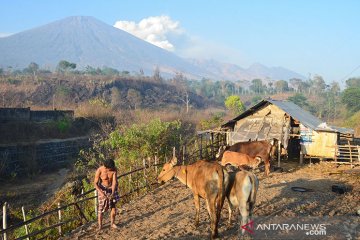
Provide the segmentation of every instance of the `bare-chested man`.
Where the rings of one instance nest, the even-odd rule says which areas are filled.
[[[99,167],[96,172],[94,182],[95,187],[98,193],[98,201],[99,205],[98,208],[98,219],[99,229],[103,228],[102,227],[102,213],[110,209],[111,209],[110,217],[111,221],[111,228],[117,228],[117,225],[113,222],[115,222],[116,211],[116,207],[115,205],[118,200],[119,202],[119,197],[117,189],[117,172],[114,161],[115,160],[109,159],[103,162],[103,166]]]

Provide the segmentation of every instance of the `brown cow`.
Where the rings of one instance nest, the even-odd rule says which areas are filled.
[[[244,166],[245,165],[250,167],[253,169],[258,167],[262,160],[261,157],[257,156],[254,158],[251,157],[246,154],[242,153],[229,151],[225,151],[223,154],[221,161],[221,165],[224,166],[225,166],[228,164],[238,167]]]
[[[180,166],[176,166],[177,162],[177,158],[173,158],[170,162],[164,164],[163,168],[158,177],[158,183],[166,182],[175,177],[188,186],[193,192],[196,211],[195,220],[195,226],[198,226],[199,222],[199,218],[200,204],[199,197],[204,199],[210,216],[211,226],[211,239],[218,237],[218,223],[220,219],[220,215],[226,194],[226,187],[228,184],[228,173],[224,170],[220,164],[213,162],[208,162],[204,160],[200,160],[190,165]]]
[[[244,153],[248,155],[253,158],[257,156],[261,157],[265,164],[265,175],[268,176],[270,172],[270,159],[275,156],[276,152],[276,148],[278,141],[277,139],[272,139],[271,141],[265,140],[261,141],[243,142],[236,143],[232,146],[228,146],[220,147],[219,151],[217,155],[218,159],[222,159],[222,155],[226,150],[236,152]]]
[[[247,171],[238,171],[238,169],[229,171],[227,167],[229,175],[229,184],[227,188],[227,197],[229,205],[229,215],[228,224],[231,225],[231,217],[233,208],[238,208],[241,216],[241,226],[247,224],[251,219],[254,206],[255,206],[256,196],[259,184],[259,181],[255,174]],[[244,233],[244,229],[242,229],[242,233]]]

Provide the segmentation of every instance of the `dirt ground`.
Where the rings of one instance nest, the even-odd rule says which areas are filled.
[[[324,162],[317,164],[307,165],[300,167],[295,163],[283,163],[283,171],[272,172],[269,177],[264,177],[262,173],[258,173],[260,184],[254,214],[255,223],[280,223],[296,221],[319,223],[326,223],[327,231],[326,239],[360,239],[360,218],[356,212],[360,210],[360,167],[352,169],[348,166],[338,166]],[[156,189],[152,192],[130,203],[119,206],[117,217],[119,229],[114,230],[109,228],[109,219],[105,218],[105,227],[101,232],[97,231],[97,226],[95,222],[86,225],[74,231],[63,239],[206,239],[210,237],[209,218],[203,201],[201,202],[200,225],[196,230],[194,226],[194,218],[195,210],[191,190],[187,188],[177,180],[172,181]],[[325,239],[324,236],[308,236],[299,231],[294,235],[290,232],[274,231],[270,234],[260,235],[257,230],[254,235],[250,234],[240,237],[239,221],[234,219],[232,225],[228,227],[225,222],[228,216],[227,203],[225,203],[220,224],[219,231],[220,239]],[[330,191],[332,184],[345,184],[349,190],[344,195]],[[290,187],[304,187],[312,190],[307,192],[295,192]]]
[[[15,180],[4,181],[0,182],[0,205],[2,206],[5,201],[8,203],[10,208],[21,208],[21,206],[25,206],[25,209],[32,209],[38,207],[42,203],[52,196],[62,185],[66,181],[69,170],[67,169],[61,169],[55,172],[43,174],[29,178],[23,178]]]

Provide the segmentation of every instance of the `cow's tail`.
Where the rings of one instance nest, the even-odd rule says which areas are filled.
[[[227,171],[221,166],[220,165],[217,169],[217,173],[219,177],[218,185],[219,193],[218,193],[216,201],[217,209],[216,208],[218,218],[220,218],[220,213],[223,206],[224,201],[226,194],[226,188],[228,184],[229,178]]]
[[[249,207],[251,213],[255,205],[257,192],[259,184],[259,181],[255,174],[251,172],[248,172],[248,173],[251,183],[252,186],[251,191],[249,198]]]

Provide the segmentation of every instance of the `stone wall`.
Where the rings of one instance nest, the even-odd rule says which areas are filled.
[[[72,110],[30,110],[30,108],[0,108],[0,123],[3,122],[18,122],[31,121],[38,122],[51,121],[55,121],[60,120],[65,118],[72,119],[74,118],[74,111]]]
[[[35,111],[31,110],[33,111],[30,111],[30,121],[38,122],[51,121],[55,121],[60,120],[65,118],[69,119],[73,119],[74,117],[74,111],[70,110],[61,111],[55,110],[46,110],[38,111],[40,110]]]
[[[90,147],[90,143],[88,137],[78,137],[78,138],[50,140],[46,141],[43,140],[32,143],[23,143],[4,145],[5,144],[0,145],[0,176],[17,176],[21,174],[34,174],[45,171],[55,170],[69,165],[78,156],[80,149],[85,149]]]
[[[0,122],[14,122],[29,121],[30,119],[30,108],[0,108]]]

